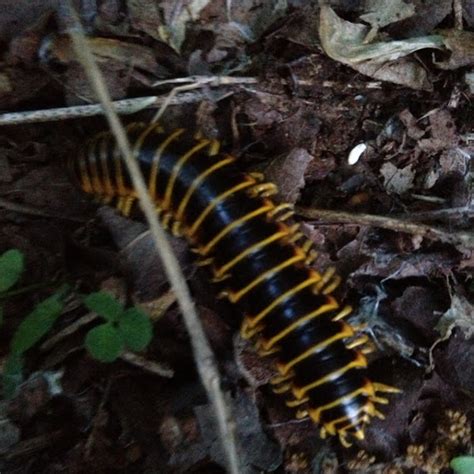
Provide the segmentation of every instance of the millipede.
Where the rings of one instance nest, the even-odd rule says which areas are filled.
[[[219,142],[183,128],[168,132],[159,124],[131,123],[127,128],[127,134],[162,225],[176,235],[185,237],[198,258],[198,265],[209,265],[214,282],[222,282],[222,295],[238,305],[243,314],[241,334],[244,339],[251,339],[260,356],[274,355],[276,369],[271,382],[274,392],[284,395],[287,406],[296,408],[296,418],[308,417],[319,426],[322,439],[331,434],[338,437],[343,446],[350,446],[353,439],[364,439],[366,427],[374,417],[384,418],[376,405],[389,403],[380,393],[399,392],[396,388],[372,381],[368,373],[366,337],[344,320],[351,312],[350,306],[341,306],[332,294],[341,281],[332,268],[322,273],[312,268],[317,256],[311,242],[291,219],[293,212],[291,204],[275,202],[272,198],[277,192],[276,184],[265,182],[263,174],[242,172],[236,164],[236,158],[221,151]],[[69,161],[70,171],[82,190],[117,208],[124,216],[129,216],[137,204],[137,197],[114,138],[110,132],[101,132],[89,141],[78,156]]]

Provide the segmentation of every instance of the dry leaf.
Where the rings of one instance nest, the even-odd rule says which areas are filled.
[[[368,13],[361,15],[360,19],[365,21],[373,27],[366,37],[366,42],[370,42],[377,34],[379,29],[384,27],[390,24],[410,17],[415,13],[415,9],[413,5],[404,2],[404,0],[366,0],[365,5],[365,9]]]
[[[385,80],[417,89],[426,89],[430,87],[424,68],[406,56],[421,49],[432,48],[441,49],[443,45],[442,37],[435,35],[396,41],[381,42],[364,44],[368,33],[368,26],[349,22],[342,19],[328,6],[323,6],[321,10],[319,32],[322,46],[327,55],[333,59],[350,66],[358,71],[377,79]]]
[[[398,168],[391,163],[387,162],[380,168],[380,172],[384,179],[384,185],[388,193],[403,194],[413,187],[413,184],[415,173],[412,168],[411,164],[403,168]]]
[[[128,68],[133,67],[157,75],[159,67],[152,49],[148,47],[140,45],[109,38],[95,37],[88,37],[87,42],[96,60],[100,63],[111,61],[124,65]],[[57,36],[42,44],[43,51],[51,58],[65,64],[77,63],[77,57],[69,37],[61,36]]]
[[[277,184],[279,189],[279,193],[283,202],[287,202],[293,204],[298,200],[300,191],[305,185],[304,175],[309,164],[313,158],[305,149],[298,148],[293,150],[285,157],[275,159],[265,170],[265,174],[268,180]]]
[[[127,0],[127,7],[131,23],[134,28],[138,30],[143,31],[152,37],[157,40],[161,40],[159,33],[159,27],[162,22],[157,0]]]
[[[474,63],[474,32],[452,29],[454,30],[441,30],[439,33],[442,38],[444,44],[449,51],[451,51],[451,56],[447,61],[435,62],[436,66],[442,69],[456,69],[460,67],[471,65]]]
[[[160,39],[168,44],[179,53],[186,36],[186,27],[189,22],[197,20],[202,10],[209,4],[210,0],[192,0],[189,2],[180,2],[180,7],[176,8],[176,2],[164,2],[163,6],[165,21],[166,25],[159,25],[159,33]]]
[[[443,337],[452,330],[453,325],[461,329],[466,339],[471,338],[474,334],[474,307],[462,294],[454,294],[451,299],[451,306],[442,316],[438,322],[435,329],[438,330]]]

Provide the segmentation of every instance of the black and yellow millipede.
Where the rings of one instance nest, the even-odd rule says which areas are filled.
[[[365,338],[343,319],[351,312],[351,307],[341,307],[331,294],[341,280],[331,270],[321,273],[311,268],[316,256],[309,241],[289,219],[293,213],[290,204],[276,204],[271,198],[277,191],[276,185],[264,181],[262,174],[240,172],[233,156],[221,152],[218,141],[201,137],[181,128],[168,133],[158,124],[133,123],[127,127],[127,133],[162,224],[176,235],[183,235],[199,257],[199,263],[210,266],[214,281],[223,282],[225,296],[233,303],[238,304],[244,314],[241,332],[243,338],[252,339],[260,355],[274,354],[278,373],[272,380],[274,392],[284,394],[288,407],[297,407],[297,417],[309,417],[321,427],[321,436],[336,435],[344,446],[349,446],[352,438],[363,439],[366,425],[375,417],[384,418],[375,405],[388,403],[388,399],[378,396],[379,392],[398,392],[395,388],[370,380],[364,349]],[[86,144],[79,157],[70,161],[71,171],[83,191],[94,195],[128,216],[137,204],[137,197],[113,136],[103,131]]]

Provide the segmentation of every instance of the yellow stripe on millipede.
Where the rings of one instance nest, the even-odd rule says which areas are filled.
[[[277,306],[286,300],[309,286],[313,285],[320,280],[320,276],[311,270],[309,271],[311,276],[296,286],[292,288],[277,298],[269,305],[263,310],[254,317],[247,317],[246,320],[250,328],[254,327]]]
[[[306,258],[306,254],[299,247],[295,247],[295,256],[266,271],[253,280],[246,286],[240,290],[235,292],[229,291],[228,294],[228,299],[233,303],[238,302],[243,296],[265,280],[269,279],[278,273],[285,268],[297,263],[297,262],[302,261]]]
[[[209,175],[227,165],[234,162],[236,159],[230,156],[226,156],[223,160],[217,162],[206,170],[195,179],[188,188],[185,195],[182,200],[177,211],[176,216],[176,221],[181,221],[186,208],[194,191],[205,181]]]
[[[178,129],[163,140],[163,141],[156,150],[153,156],[148,179],[148,189],[153,201],[157,199],[157,178],[159,170],[159,163],[160,159],[168,145],[179,137],[186,129]]]
[[[213,237],[209,243],[199,249],[199,254],[206,256],[211,251],[213,247],[229,233],[234,229],[246,222],[254,218],[266,213],[274,207],[274,204],[270,201],[266,201],[265,205],[245,215],[229,224],[221,231],[214,237]]]
[[[175,183],[177,179],[178,175],[182,168],[189,159],[198,152],[212,144],[210,140],[201,140],[201,141],[184,154],[173,167],[172,171],[167,183],[164,196],[163,205],[163,209],[169,209],[171,204],[171,199]]]
[[[231,268],[237,264],[243,259],[258,249],[266,246],[273,242],[281,239],[289,235],[290,230],[291,229],[287,228],[275,233],[259,242],[249,247],[242,252],[229,262],[214,271],[214,275],[218,278],[222,276],[228,272]]]
[[[308,391],[331,381],[339,377],[348,371],[354,368],[367,368],[367,360],[361,353],[357,353],[356,359],[340,369],[336,370],[325,376],[303,387],[293,387],[293,393],[296,398],[300,399],[305,396]]]
[[[338,308],[338,304],[334,298],[328,297],[326,304],[322,305],[317,309],[307,314],[300,317],[292,324],[283,329],[282,331],[274,336],[269,340],[264,342],[262,345],[263,349],[267,350],[272,348],[276,343],[299,327],[311,320],[333,310]]]
[[[362,413],[366,413],[367,407],[366,405],[361,405],[356,412],[349,415],[345,415],[341,417],[331,421],[324,423],[324,427],[330,435],[334,435],[338,432],[342,432],[344,428],[336,428],[336,425],[344,422],[349,420],[354,417],[358,417]],[[345,425],[344,426],[346,432],[349,428],[357,426],[354,424],[364,420],[365,415],[357,419],[353,422]],[[311,408],[308,412],[310,417],[314,420],[311,416]]]
[[[91,193],[93,192],[92,188],[92,184],[90,180],[89,173],[87,167],[87,159],[86,154],[82,151],[82,155],[79,160],[79,171],[81,184],[83,191],[87,193]]]
[[[339,398],[327,404],[317,408],[307,410],[312,420],[319,424],[322,412],[336,407],[346,403],[354,399],[359,395],[363,395],[370,396],[373,392],[371,389],[371,384],[367,384],[350,393]],[[361,408],[365,409],[365,405]]]
[[[235,186],[229,189],[210,201],[210,202],[203,212],[197,218],[190,228],[188,232],[188,237],[191,238],[196,232],[206,217],[211,213],[214,208],[222,202],[233,194],[239,191],[252,186],[255,184],[255,180],[251,177],[247,177],[247,179]]]

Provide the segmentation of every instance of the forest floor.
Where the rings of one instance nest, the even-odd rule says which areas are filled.
[[[268,386],[274,370],[270,358],[260,358],[249,343],[238,338],[240,315],[236,306],[218,298],[206,268],[196,268],[186,243],[173,237],[172,243],[218,365],[224,396],[233,414],[241,473],[448,473],[451,459],[472,452],[474,377],[474,167],[474,7],[470,1],[375,0],[314,2],[297,0],[188,0],[105,0],[74,2],[87,38],[113,100],[131,99],[124,122],[149,122],[168,97],[163,122],[167,128],[189,127],[221,141],[224,149],[237,157],[242,170],[262,172],[279,187],[281,199],[296,206],[296,219],[318,250],[317,269],[335,267],[343,280],[335,295],[355,308],[350,323],[363,325],[376,350],[369,356],[373,378],[402,389],[382,409],[387,419],[372,421],[363,440],[346,449],[335,440],[320,440],[318,427],[306,419],[298,420]],[[0,0],[0,356],[4,399],[0,403],[0,472],[4,473],[225,473],[225,460],[213,419],[213,410],[196,370],[190,340],[149,231],[142,222],[131,221],[84,195],[71,181],[65,165],[95,133],[109,129],[105,117],[89,106],[98,102],[69,34],[75,23],[66,1]],[[152,318],[153,338],[144,330],[125,352],[121,344],[112,363],[103,362],[110,354],[93,357],[85,341],[104,317],[86,295],[108,291],[118,312],[135,305]]]

